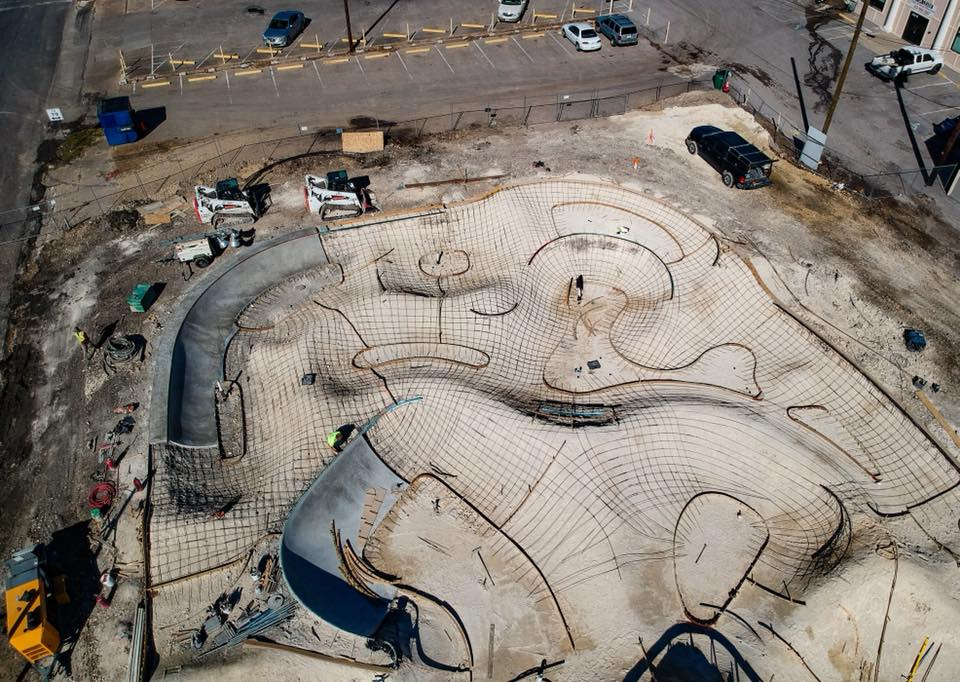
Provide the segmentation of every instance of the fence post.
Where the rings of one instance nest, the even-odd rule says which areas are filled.
[[[102,214],[104,213],[102,205],[100,201],[96,194],[95,189],[91,184],[90,190],[98,207],[99,212]]]
[[[140,187],[140,188],[145,200],[149,201],[149,198],[147,194],[141,178],[138,171],[134,171],[134,174]]]
[[[122,49],[118,49],[119,59],[120,60],[121,72],[120,84],[126,84],[127,80],[127,66],[121,50]]]

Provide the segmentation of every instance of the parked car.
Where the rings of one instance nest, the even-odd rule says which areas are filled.
[[[693,128],[685,141],[688,151],[692,154],[698,154],[721,174],[723,182],[726,186],[741,189],[759,188],[771,184],[770,177],[774,161],[734,131],[724,131],[714,126],[704,125]]]
[[[578,51],[595,51],[601,49],[601,41],[599,36],[593,26],[585,22],[565,23],[562,28],[563,35],[575,45]]]
[[[595,23],[596,31],[607,37],[613,46],[632,45],[638,43],[638,31],[636,25],[626,16],[619,14],[612,14],[599,17]]]
[[[906,46],[886,54],[877,56],[865,65],[867,70],[875,76],[888,80],[892,80],[898,77],[907,76],[917,73],[928,72],[932,74],[938,73],[944,63],[941,54],[926,49],[910,46]]]
[[[276,13],[270,22],[262,37],[265,44],[272,47],[285,47],[291,44],[305,27],[306,20],[304,14],[298,11],[285,10]]]
[[[511,23],[520,21],[528,5],[528,0],[500,0],[496,16],[499,21]]]

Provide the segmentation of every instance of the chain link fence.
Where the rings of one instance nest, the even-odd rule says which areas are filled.
[[[215,138],[203,146],[189,148],[191,158],[203,157],[204,161],[185,163],[181,152],[175,149],[153,161],[149,167],[108,178],[109,186],[54,185],[48,188],[43,200],[31,206],[9,210],[0,215],[0,228],[39,218],[51,229],[69,229],[85,220],[92,219],[126,206],[170,199],[175,195],[192,196],[192,186],[231,176],[246,178],[261,168],[283,160],[338,152],[340,148],[339,128],[302,126],[298,134],[226,148]],[[546,96],[520,98],[495,106],[464,110],[398,122],[371,120],[369,127],[382,129],[389,138],[406,139],[467,129],[529,126],[618,115],[691,91],[711,89],[710,80],[692,79],[664,82],[647,88],[625,91],[595,91],[560,93]],[[9,245],[0,238],[0,246]]]

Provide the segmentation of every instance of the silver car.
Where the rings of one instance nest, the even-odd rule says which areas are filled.
[[[292,43],[304,28],[307,20],[301,11],[284,10],[275,14],[262,36],[264,44],[273,47],[285,47]]]

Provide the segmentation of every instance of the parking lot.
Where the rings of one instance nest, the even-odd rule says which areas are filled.
[[[107,0],[98,17],[100,24],[92,48],[96,54],[95,78],[116,80],[122,71],[132,78],[155,75],[164,77],[180,69],[193,70],[273,56],[262,44],[261,35],[274,11],[289,8],[278,4],[251,5],[222,2],[179,2],[155,0]],[[429,0],[415,3],[385,0],[350,3],[351,25],[355,45],[360,48],[377,48],[388,44],[401,45],[424,39],[457,40],[482,34],[511,32],[519,26],[530,27],[567,19],[591,21],[598,12],[611,10],[611,2],[547,0],[532,3],[516,25],[495,22],[496,1],[478,3],[461,0]],[[348,43],[343,4],[329,0],[307,0],[296,6],[309,19],[306,27],[294,44],[284,49],[283,56],[326,55],[343,52]],[[616,0],[612,6],[615,11],[631,11],[633,0]]]
[[[347,125],[357,116],[397,121],[484,107],[513,107],[621,93],[685,81],[691,74],[669,72],[670,62],[644,40],[637,46],[614,48],[605,40],[600,52],[581,53],[554,28],[499,35],[441,37],[427,44],[405,44],[389,51],[369,50],[352,55],[342,53],[305,60],[252,66],[239,63],[207,72],[200,69],[168,71],[151,80],[131,82],[119,90],[133,97],[136,108],[166,107],[167,121],[156,134],[158,138],[208,133],[249,125],[260,109],[264,121],[279,125]]]

